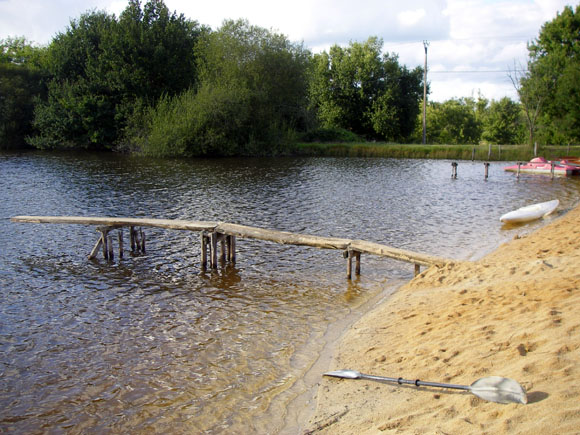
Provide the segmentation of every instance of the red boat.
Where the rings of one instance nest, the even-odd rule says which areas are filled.
[[[520,163],[503,168],[507,171],[524,173],[545,174],[551,175],[551,174],[563,176],[580,175],[580,164],[572,163],[567,160],[553,161],[549,161],[542,157],[537,157],[526,163]]]

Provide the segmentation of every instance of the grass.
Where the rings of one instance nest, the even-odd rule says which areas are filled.
[[[534,157],[534,149],[527,145],[467,145],[432,145],[410,144],[364,143],[317,143],[299,143],[295,150],[295,154],[303,156],[348,157],[378,157],[401,158],[449,159],[464,160],[501,161],[528,161]],[[580,156],[580,146],[540,146],[537,154],[548,159],[556,159],[563,156]]]

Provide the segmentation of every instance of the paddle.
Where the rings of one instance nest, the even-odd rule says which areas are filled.
[[[365,374],[352,370],[338,370],[324,373],[324,376],[336,377],[350,379],[366,379],[401,384],[411,384],[418,387],[421,386],[445,388],[456,389],[468,391],[476,396],[488,401],[500,403],[516,403],[527,404],[527,399],[526,392],[520,384],[514,380],[497,376],[486,377],[478,380],[469,386],[465,385],[460,385],[439,383],[416,380],[406,380],[402,378],[392,378]]]

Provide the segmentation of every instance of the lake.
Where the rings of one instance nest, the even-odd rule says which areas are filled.
[[[18,215],[119,216],[218,221],[325,236],[367,240],[396,247],[459,260],[477,259],[515,236],[538,228],[578,204],[580,180],[504,173],[505,163],[492,163],[485,181],[483,162],[459,162],[457,179],[451,179],[451,161],[403,160],[376,158],[316,158],[159,160],[113,155],[29,153],[0,153],[0,289],[0,431],[23,433],[292,433],[302,422],[297,420],[327,363],[333,344],[344,326],[413,275],[413,265],[363,254],[361,276],[346,280],[346,264],[341,252],[238,239],[236,263],[203,272],[200,268],[200,235],[194,232],[146,229],[147,253],[108,261],[86,259],[99,234],[92,226],[12,223],[8,218]],[[555,198],[562,202],[555,216],[520,227],[505,228],[499,221],[499,215],[521,206]]]

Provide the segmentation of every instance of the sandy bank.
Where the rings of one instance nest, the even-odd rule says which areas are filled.
[[[329,370],[348,368],[371,374],[469,385],[480,377],[494,375],[514,378],[527,389],[528,405],[511,404],[503,405],[484,401],[467,393],[399,387],[367,381],[323,378],[319,384],[317,412],[306,425],[310,433],[354,434],[390,432],[398,433],[579,433],[580,427],[580,206],[531,235],[512,240],[479,261],[450,264],[443,267],[432,267],[404,286],[392,297],[358,321],[343,337]]]

